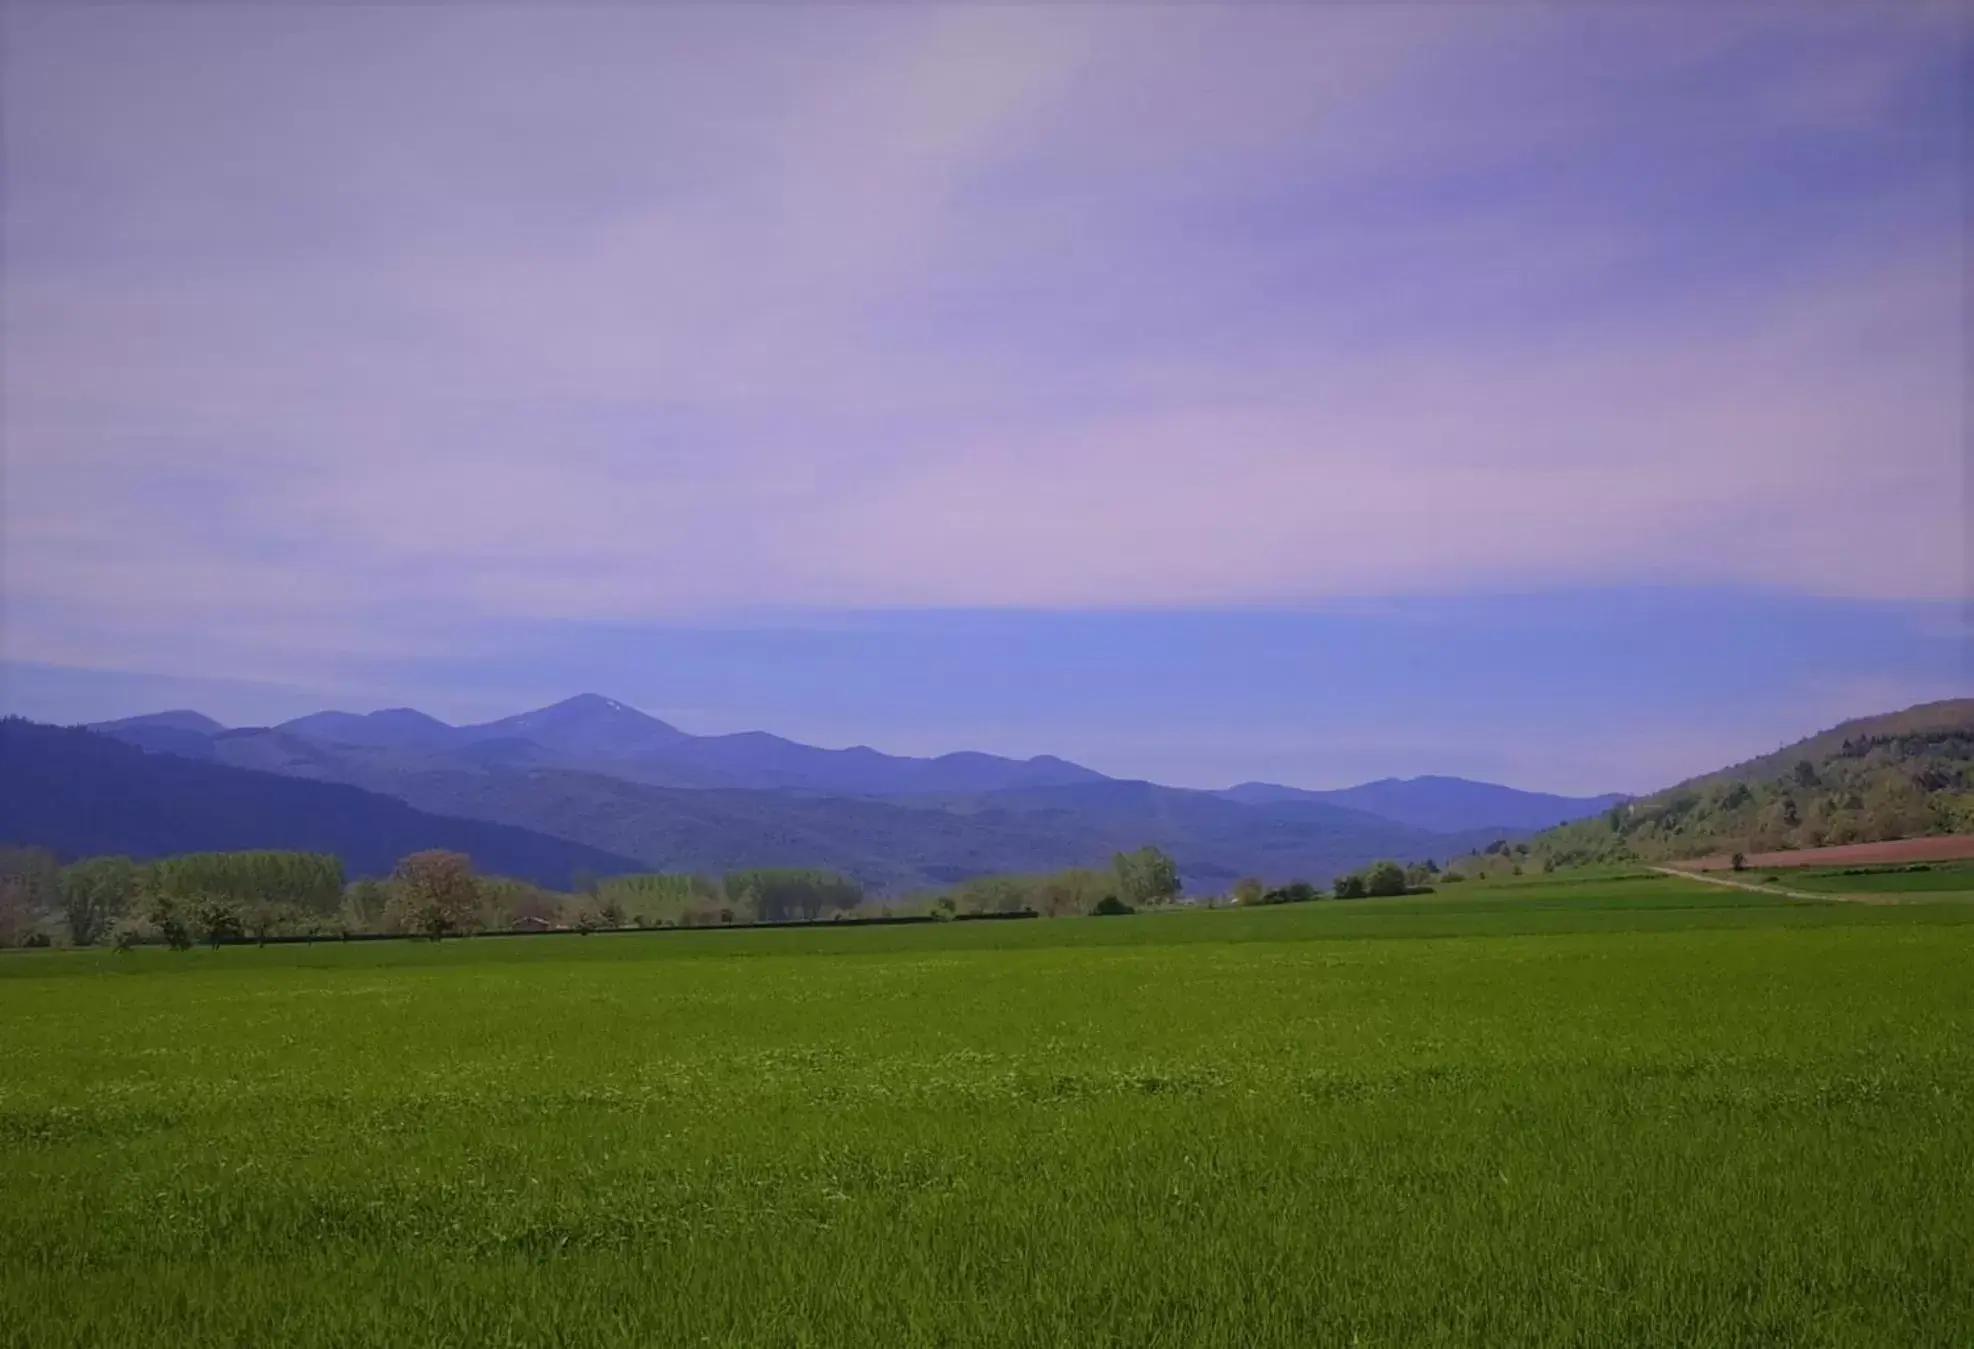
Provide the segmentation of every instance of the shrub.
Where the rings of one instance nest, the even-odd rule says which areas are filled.
[[[1092,916],[1106,916],[1127,915],[1135,912],[1135,908],[1115,895],[1105,895],[1091,910]]]
[[[1391,861],[1381,861],[1374,864],[1364,875],[1363,882],[1365,894],[1369,896],[1393,896],[1403,894],[1407,887],[1407,879],[1403,868]]]
[[[1263,904],[1278,904],[1308,902],[1319,897],[1319,892],[1315,886],[1306,881],[1297,879],[1289,882],[1283,886],[1267,891],[1258,901]]]

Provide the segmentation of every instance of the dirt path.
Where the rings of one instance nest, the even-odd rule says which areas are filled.
[[[1650,869],[1667,875],[1750,892],[1820,902],[1834,901],[1873,904],[1888,904],[1900,902],[1896,895],[1873,895],[1802,891],[1781,886],[1735,880],[1724,877],[1664,866],[1654,866]]]

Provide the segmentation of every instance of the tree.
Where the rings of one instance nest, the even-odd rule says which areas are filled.
[[[332,854],[274,850],[190,853],[160,860],[149,867],[149,886],[190,906],[209,896],[229,901],[240,912],[255,904],[274,905],[286,910],[327,915],[335,911],[344,897],[344,877],[340,860]]]
[[[190,914],[174,895],[164,890],[149,888],[145,892],[144,916],[147,923],[172,950],[186,950],[192,945],[193,937]]]
[[[147,939],[151,931],[147,923],[132,915],[126,915],[114,924],[108,935],[114,949],[119,952],[127,952]]]
[[[1102,897],[1115,893],[1117,882],[1113,872],[1084,868],[1070,868],[1041,878],[1032,888],[1033,906],[1046,916],[1054,917],[1087,914]]]
[[[740,900],[751,891],[756,917],[762,921],[814,920],[830,909],[846,910],[862,902],[863,889],[856,881],[835,873],[805,868],[761,868],[730,872],[724,879],[725,894]]]
[[[1264,883],[1260,878],[1249,876],[1240,878],[1233,887],[1233,899],[1236,904],[1253,905],[1260,901],[1265,891]]]
[[[204,941],[216,949],[226,941],[237,938],[241,933],[243,925],[239,907],[226,897],[214,894],[197,896],[188,906],[188,916],[192,930]]]
[[[1112,860],[1118,878],[1120,896],[1125,903],[1134,907],[1169,902],[1180,893],[1181,883],[1176,862],[1171,856],[1155,846],[1147,845],[1131,853],[1117,853]]]
[[[410,855],[399,862],[394,878],[409,929],[436,940],[462,929],[479,905],[479,890],[469,857],[460,853],[441,850],[426,850]]]
[[[1732,854],[1731,861],[1731,867],[1733,871],[1739,872],[1747,870],[1745,854],[1738,851]]]
[[[372,932],[382,930],[391,899],[389,887],[376,879],[367,877],[358,880],[348,888],[341,909],[342,918],[351,931]]]
[[[1403,894],[1407,888],[1405,872],[1397,863],[1388,860],[1376,862],[1364,875],[1363,883],[1366,896],[1391,896]]]
[[[1337,877],[1334,883],[1334,894],[1337,899],[1354,899],[1366,897],[1366,887],[1364,878],[1358,874],[1352,873]]]
[[[990,875],[969,879],[955,888],[954,897],[959,910],[968,914],[1018,912],[1031,907],[1031,891],[1043,884],[1034,878],[1005,875]]]
[[[0,845],[0,946],[24,944],[43,931],[42,918],[60,906],[59,868],[53,855],[44,848]]]
[[[91,945],[107,931],[137,893],[140,873],[137,866],[128,857],[90,857],[62,869],[58,881],[64,919],[69,929],[71,940],[77,946]]]
[[[244,931],[253,936],[257,944],[265,945],[268,938],[284,928],[291,930],[304,929],[310,921],[321,921],[310,917],[311,912],[277,900],[263,898],[250,901],[240,909],[240,922]]]
[[[10,878],[0,881],[0,947],[24,946],[36,932],[40,931],[37,908],[29,902],[27,887]]]

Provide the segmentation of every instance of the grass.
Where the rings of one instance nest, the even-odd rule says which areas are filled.
[[[1966,1344],[1974,1325],[1974,904],[1871,906],[1793,902],[1674,879],[1609,875],[1468,884],[1416,899],[1083,920],[834,931],[701,932],[205,951],[20,953],[0,961],[0,1345],[653,1345]]]

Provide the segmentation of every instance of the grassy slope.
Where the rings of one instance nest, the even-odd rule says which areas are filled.
[[[0,1344],[1321,1343],[1961,1343],[1974,1312],[1974,906],[1798,905],[1676,880],[1564,877],[1404,901],[1041,923],[853,931],[732,932],[185,953],[21,953],[0,959]]]

